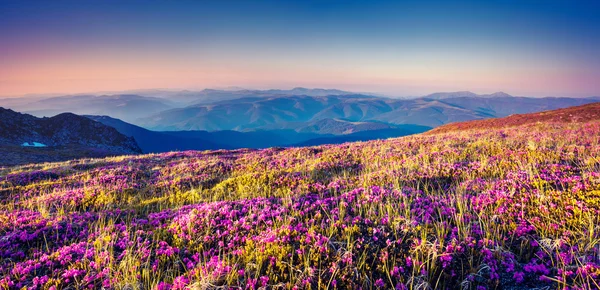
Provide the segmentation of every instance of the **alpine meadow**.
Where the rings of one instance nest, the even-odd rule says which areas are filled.
[[[453,290],[600,290],[600,17],[600,1],[523,0],[487,1],[300,0],[156,1],[132,0],[0,0],[0,290],[64,290],[87,289],[118,290]]]

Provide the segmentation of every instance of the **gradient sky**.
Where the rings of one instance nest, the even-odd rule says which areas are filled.
[[[60,1],[0,0],[0,95],[17,95],[31,93],[68,93],[153,88],[192,89],[231,86],[258,88],[322,87],[383,93],[396,96],[420,95],[438,91],[469,90],[480,93],[503,91],[516,95],[539,96],[583,96],[600,95],[600,1],[474,1],[470,2],[398,1],[151,1]]]

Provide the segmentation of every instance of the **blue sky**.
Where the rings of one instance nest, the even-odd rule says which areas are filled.
[[[359,91],[370,91],[396,95],[418,95],[436,91],[469,90],[482,93],[502,90],[512,94],[539,96],[553,95],[582,96],[600,94],[600,55],[597,51],[600,43],[600,2],[569,1],[206,1],[36,1],[0,1],[0,95],[35,93],[72,93],[89,91],[152,88],[180,88],[193,89],[222,86],[242,86],[251,88],[330,87]]]

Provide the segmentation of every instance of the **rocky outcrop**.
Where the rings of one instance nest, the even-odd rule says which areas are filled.
[[[5,150],[14,151],[18,155],[22,144],[36,142],[44,144],[48,147],[40,150],[53,154],[66,148],[72,152],[103,152],[99,155],[107,156],[112,155],[135,154],[142,152],[135,140],[120,133],[113,128],[87,118],[70,113],[65,113],[49,118],[39,118],[26,114],[19,113],[8,109],[0,108],[0,146]],[[29,150],[38,150],[36,147]],[[89,156],[88,153],[81,157]],[[78,157],[70,155],[71,158]]]

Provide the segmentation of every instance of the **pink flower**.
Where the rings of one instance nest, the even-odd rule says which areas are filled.
[[[187,277],[183,276],[177,276],[173,281],[173,289],[185,289],[185,288],[189,282],[189,280]]]
[[[260,280],[262,286],[266,286],[268,285],[269,277],[267,276],[262,276],[261,275]]]
[[[164,282],[160,281],[162,282],[159,282],[156,288],[156,290],[169,290],[173,287],[168,283]]]

